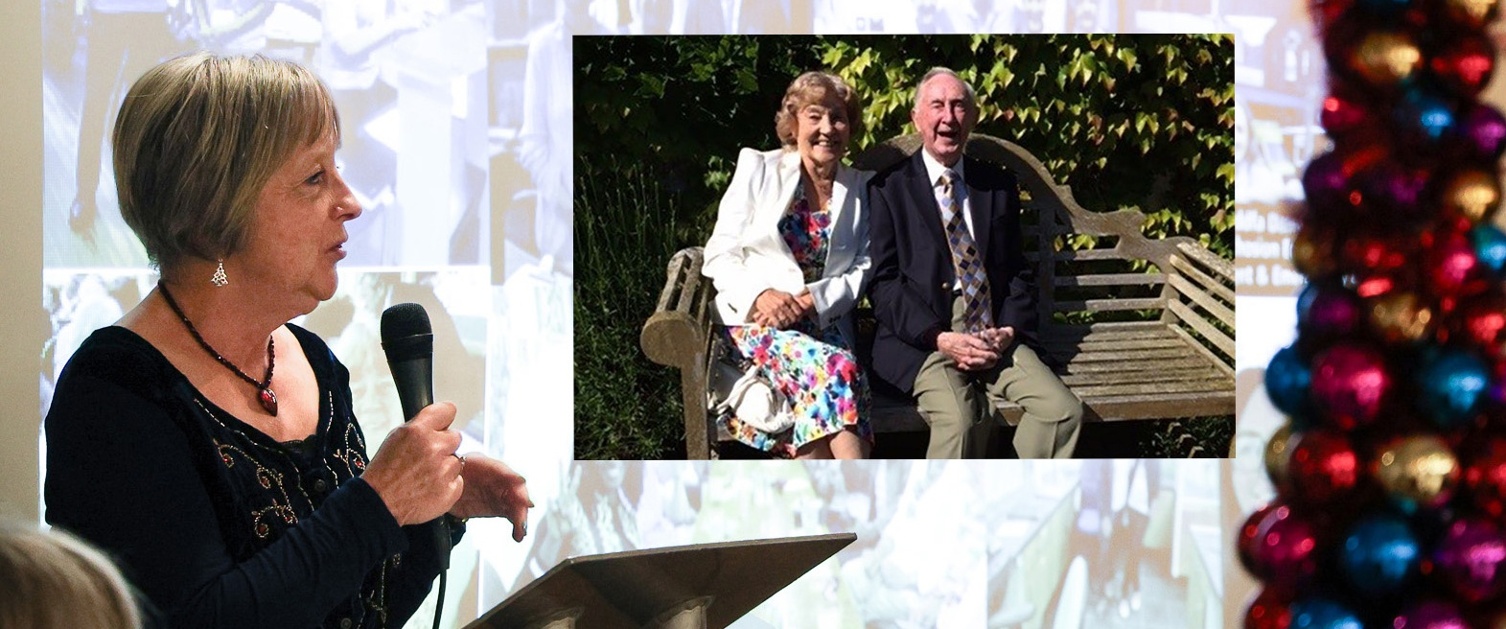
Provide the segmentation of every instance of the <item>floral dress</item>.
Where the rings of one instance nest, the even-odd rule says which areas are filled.
[[[753,324],[724,328],[735,358],[753,364],[787,399],[795,419],[793,428],[777,434],[763,433],[726,412],[719,419],[736,440],[779,457],[793,458],[801,446],[851,427],[859,437],[871,443],[874,435],[867,419],[870,396],[866,377],[860,369],[850,343],[834,324],[818,330],[814,321],[804,317],[787,330]],[[796,192],[790,208],[779,224],[778,229],[808,283],[822,278],[829,245],[830,215],[825,209],[813,210],[802,185]]]

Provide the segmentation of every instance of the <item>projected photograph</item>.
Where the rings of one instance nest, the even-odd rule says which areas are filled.
[[[1234,257],[1235,42],[1227,34],[1185,35],[575,38],[575,253],[585,272],[577,293],[576,459],[853,458],[1229,457],[1234,415]],[[912,121],[922,82],[974,93],[963,177],[981,275],[955,272],[953,234],[936,202],[912,208],[912,200],[938,196],[921,170],[938,131]],[[953,327],[953,295],[973,295],[960,279],[976,277],[993,288],[978,308],[1006,338],[965,375],[940,341]],[[817,12],[819,25],[895,18]],[[801,119],[807,110],[830,112],[830,128]],[[935,222],[909,218],[935,210]]]

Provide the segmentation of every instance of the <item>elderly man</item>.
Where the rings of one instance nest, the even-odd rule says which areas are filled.
[[[999,398],[1020,404],[1025,412],[1013,442],[1021,458],[1068,458],[1074,453],[1082,412],[1081,403],[1040,359],[1035,333],[1037,317],[1031,270],[1021,252],[1020,203],[1015,176],[995,165],[963,157],[963,149],[979,115],[974,89],[950,69],[936,68],[927,73],[918,86],[912,117],[924,144],[917,154],[873,178],[870,188],[874,274],[870,296],[877,321],[872,372],[900,390],[912,394],[930,422],[929,458],[957,458],[983,444],[968,445],[971,428]]]

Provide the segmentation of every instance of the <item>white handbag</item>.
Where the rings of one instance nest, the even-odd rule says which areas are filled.
[[[766,379],[760,375],[755,365],[738,375],[727,393],[715,407],[718,414],[727,412],[742,422],[764,433],[776,434],[793,428],[794,418],[786,398]],[[735,367],[720,362],[723,372],[720,377],[727,378],[738,372]]]

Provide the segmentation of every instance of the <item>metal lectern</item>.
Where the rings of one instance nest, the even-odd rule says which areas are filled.
[[[469,625],[467,629],[561,629],[586,628],[719,629],[727,626],[856,539],[854,533],[702,544],[568,558]]]

